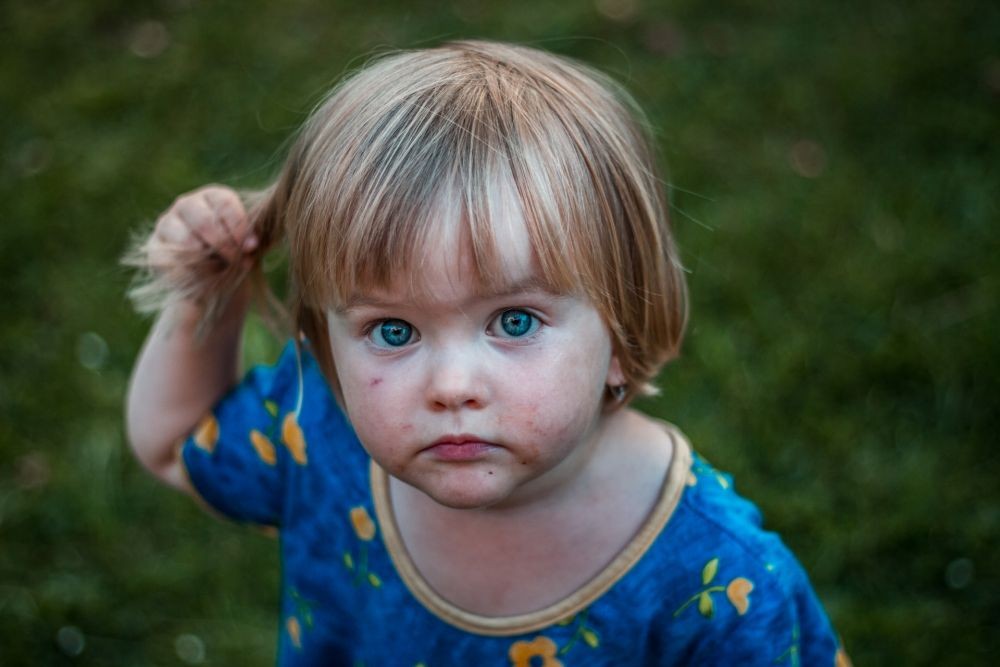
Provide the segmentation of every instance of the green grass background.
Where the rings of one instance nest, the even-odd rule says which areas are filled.
[[[673,220],[689,273],[693,316],[684,354],[662,376],[663,395],[644,407],[681,425],[709,460],[735,474],[739,490],[753,499],[802,560],[857,665],[982,665],[998,653],[1000,505],[997,436],[1000,419],[997,198],[1000,8],[991,2],[677,0],[380,2],[39,0],[0,7],[0,346],[0,662],[5,665],[267,665],[273,661],[277,624],[277,544],[251,530],[218,522],[142,473],[123,441],[121,407],[129,368],[147,327],[123,298],[130,276],[116,264],[133,231],[154,218],[177,194],[210,181],[257,187],[276,171],[284,141],[330,84],[379,48],[428,46],[449,38],[478,36],[525,42],[583,59],[623,80],[651,115],[670,176]],[[248,332],[250,360],[266,360],[275,346],[257,325]]]

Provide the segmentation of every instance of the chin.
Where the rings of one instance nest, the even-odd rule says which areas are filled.
[[[509,498],[509,490],[498,488],[500,485],[477,483],[475,484],[447,485],[426,485],[418,488],[438,504],[452,509],[463,510],[486,509],[502,503]]]

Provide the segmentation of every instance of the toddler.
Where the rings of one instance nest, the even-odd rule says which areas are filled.
[[[608,78],[573,60],[525,47],[482,41],[465,41],[380,57],[338,85],[304,124],[276,181],[262,192],[239,195],[226,187],[208,186],[178,199],[128,261],[148,269],[149,280],[135,291],[141,305],[162,309],[132,373],[127,409],[128,435],[138,458],[155,475],[232,519],[279,530],[283,566],[279,665],[514,665],[832,665],[848,663],[802,569],[777,536],[762,529],[758,509],[734,493],[731,480],[696,455],[679,429],[628,407],[680,347],[686,314],[684,280],[667,223],[664,195],[645,121],[627,93]],[[280,243],[288,249],[292,338],[276,363],[237,378],[240,330],[253,294],[266,294],[260,268],[263,254]]]

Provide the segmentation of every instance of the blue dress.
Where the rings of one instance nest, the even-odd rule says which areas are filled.
[[[595,578],[567,598],[536,612],[510,617],[485,617],[454,606],[429,587],[408,557],[392,514],[387,475],[371,462],[335,400],[313,356],[289,342],[275,366],[254,368],[205,418],[183,447],[183,460],[192,485],[208,504],[234,520],[278,529],[283,565],[278,665],[293,667],[320,665],[434,667],[456,665],[562,666],[683,665],[849,665],[801,566],[775,534],[763,530],[757,508],[734,493],[731,480],[691,451],[684,436],[668,425],[676,450],[659,500],[633,541]]]

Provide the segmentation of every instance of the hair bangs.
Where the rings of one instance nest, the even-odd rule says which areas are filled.
[[[573,223],[562,217],[582,217],[582,210],[558,199],[560,175],[538,167],[545,157],[525,161],[523,154],[538,154],[546,137],[524,131],[525,119],[516,119],[517,109],[490,85],[462,86],[426,91],[400,102],[354,144],[365,148],[349,153],[355,164],[327,175],[328,181],[312,192],[339,193],[333,202],[316,201],[288,236],[297,247],[297,283],[303,302],[315,308],[343,307],[357,293],[404,284],[414,294],[424,293],[421,265],[445,243],[470,250],[472,275],[483,292],[501,292],[513,282],[509,267],[510,240],[522,225],[528,234],[537,283],[555,292],[579,291],[588,261],[577,253],[568,252],[568,232]]]

